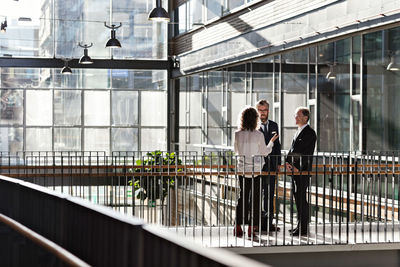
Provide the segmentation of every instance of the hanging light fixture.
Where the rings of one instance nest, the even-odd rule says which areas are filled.
[[[92,47],[93,45],[93,43],[92,43],[89,45],[85,44],[83,45],[82,46],[80,42],[77,44],[81,47],[84,48],[84,55],[80,58],[79,63],[80,64],[93,64],[93,63],[92,59],[88,56],[88,48]]]
[[[158,21],[162,21],[169,22],[170,20],[170,18],[167,11],[161,6],[161,0],[156,0],[156,6],[150,13],[148,18],[149,20]]]
[[[395,57],[396,53],[392,52],[389,52],[390,58],[390,63],[388,65],[386,69],[389,71],[399,71],[400,69],[400,67],[398,63],[396,62]]]
[[[332,80],[336,79],[336,73],[334,71],[334,64],[331,64],[329,65],[330,69],[328,73],[327,72],[326,79],[328,80]]]
[[[72,70],[68,65],[68,61],[70,60],[64,59],[64,66],[61,71],[61,74],[65,75],[69,75],[72,74]]]
[[[7,23],[7,18],[5,18],[4,22],[1,23],[0,30],[3,34],[4,33],[6,32],[6,27],[8,26]]]
[[[106,48],[121,48],[121,45],[117,38],[115,37],[116,33],[116,29],[120,28],[122,25],[122,23],[121,22],[119,26],[117,26],[113,24],[110,26],[107,25],[105,21],[104,24],[104,26],[110,29],[111,29],[111,38],[107,41],[106,46]]]

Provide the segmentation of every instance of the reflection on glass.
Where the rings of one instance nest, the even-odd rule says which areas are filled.
[[[220,0],[206,0],[207,16],[207,20],[210,20],[217,17],[221,16],[222,6]]]
[[[110,124],[110,92],[108,91],[102,92],[104,91],[84,91],[84,121],[85,125],[92,126],[106,126]]]
[[[275,107],[277,108],[274,108],[274,116],[273,120],[277,123],[278,123],[278,127],[279,127],[280,119],[280,114],[279,110],[280,111],[279,107]]]
[[[183,33],[187,31],[186,25],[187,21],[186,22],[187,16],[187,3],[184,3],[178,7],[178,16],[179,16],[178,20],[178,24],[179,34]]]
[[[0,123],[4,125],[23,125],[23,90],[18,90],[6,89],[0,91],[1,96],[0,101]]]
[[[310,127],[314,129],[314,130],[316,129],[315,126],[315,119],[316,115],[315,110],[315,105],[310,105],[309,110],[310,108],[310,114],[309,123]]]
[[[317,47],[310,47],[309,50],[309,63],[310,61],[309,70],[309,94],[309,99],[315,99],[315,95],[317,83],[316,64],[315,65],[316,59]]]
[[[364,35],[363,66],[363,90],[364,94],[363,103],[363,135],[367,139],[362,143],[366,143],[366,150],[400,150],[400,141],[398,136],[400,128],[400,123],[398,119],[400,116],[400,108],[399,104],[400,98],[400,91],[398,86],[400,82],[399,72],[388,70],[386,67],[390,61],[389,52],[397,57],[400,53],[400,27]]]
[[[282,145],[284,149],[290,148],[292,138],[294,133],[297,129],[295,122],[294,116],[296,108],[300,106],[306,106],[307,80],[308,48],[283,54],[282,55],[282,99],[283,103],[282,106],[282,120],[283,134],[287,133],[291,137],[285,136],[282,139]]]
[[[274,65],[273,58],[268,57],[262,60],[254,61],[252,64],[252,71],[253,75],[252,79],[253,91],[255,99],[254,98],[254,103],[261,99],[266,99],[272,106],[273,100],[274,77],[273,74],[273,63]]]
[[[54,125],[81,125],[81,90],[54,90]]]
[[[351,42],[349,38],[348,39],[340,40],[336,42],[325,44],[318,47],[318,68],[320,72],[318,76],[318,103],[319,111],[318,117],[319,151],[349,151],[350,147],[350,64],[350,48]],[[334,71],[335,79],[328,79],[326,74],[330,71]]]
[[[125,126],[134,125],[138,125],[138,92],[132,91],[112,91],[112,108],[111,106],[112,113],[112,125],[127,125]]]
[[[244,0],[228,0],[228,7],[224,9],[228,10],[231,10],[236,8],[244,4]]]
[[[52,133],[51,128],[27,128],[26,131],[26,151],[52,151]]]
[[[112,82],[112,88],[117,89],[124,89],[147,90],[166,90],[167,82],[166,84],[167,75],[167,71],[161,70],[156,70],[150,71],[146,70],[117,70],[113,69],[115,70],[110,70]]]
[[[223,126],[222,105],[223,75],[223,71],[213,71],[208,74],[208,91],[207,100],[208,122],[208,127]]]
[[[361,47],[361,37],[362,36],[358,35],[352,38],[352,61],[353,67],[352,65],[353,77],[353,83],[352,94],[355,95],[360,94],[360,67]]]
[[[352,104],[352,112],[353,134],[353,139],[352,143],[353,143],[352,151],[360,151],[359,141],[360,139],[360,122],[361,118],[360,115],[361,110],[361,106],[359,101],[354,101],[353,99]]]
[[[222,145],[222,138],[225,133],[222,128],[208,128],[207,137],[207,144],[214,145]]]
[[[57,151],[80,151],[81,149],[81,129],[79,128],[55,128],[54,131],[54,150]]]
[[[138,149],[138,129],[136,128],[113,128],[112,131],[112,151],[137,151]]]

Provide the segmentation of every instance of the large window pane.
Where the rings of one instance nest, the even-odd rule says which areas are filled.
[[[109,155],[109,144],[110,138],[109,129],[90,128],[86,128],[84,132],[84,150],[87,151],[105,151],[107,155],[108,153]]]
[[[167,122],[167,94],[164,92],[146,92],[141,92],[141,124],[144,126],[166,126]]]
[[[112,131],[112,151],[137,151],[138,149],[138,129],[134,128],[113,128]]]
[[[151,71],[147,70],[112,70],[112,88],[119,89],[124,89],[147,90],[167,90],[167,85],[166,81],[167,77],[167,72],[163,70],[155,70]]]
[[[130,0],[128,1],[113,1],[112,4],[113,19],[114,23],[122,22],[122,27],[117,30],[116,35],[122,46],[120,49],[113,49],[114,58],[137,59],[167,59],[167,23],[156,23],[148,20],[148,16],[151,10],[155,7],[156,1]],[[168,11],[168,1],[162,0],[162,7]],[[109,30],[106,35],[109,39]]]
[[[52,132],[50,128],[27,128],[26,131],[26,151],[52,151]]]
[[[70,90],[54,90],[54,125],[81,125],[81,91],[75,90],[74,91]]]
[[[39,126],[52,126],[52,116],[53,112],[52,101],[52,92],[49,90],[44,91],[40,90],[26,90],[26,125]]]
[[[0,151],[9,152],[12,154],[14,154],[19,151],[23,151],[23,129],[21,128],[13,128],[9,127],[11,128],[0,128]]]
[[[307,66],[308,62],[308,49],[303,49],[283,54],[282,57],[282,102],[283,115],[282,120],[283,131],[281,140],[283,149],[289,149],[292,143],[293,135],[297,129],[295,122],[294,114],[297,107],[306,105],[307,89],[307,74],[308,70]]]
[[[53,56],[53,47],[42,47],[43,42],[46,41],[53,45],[53,36],[51,30],[51,24],[53,20],[52,3],[51,1],[34,0],[26,1],[9,1],[2,0],[1,15],[4,16],[9,16],[7,20],[7,31],[2,38],[1,46],[0,50],[1,54],[8,54],[14,56],[32,57],[43,56]],[[19,20],[18,17],[25,17],[30,18],[30,22],[24,22]],[[40,43],[38,40],[44,41]]]
[[[167,147],[166,142],[166,130],[164,129],[142,129],[141,132],[141,151],[153,151],[158,150],[165,151]]]
[[[352,100],[352,116],[353,126],[352,124],[353,132],[352,134],[353,138],[353,145],[352,150],[355,151],[359,151],[360,149],[359,143],[360,139],[360,132],[361,110],[361,106],[359,101]]]
[[[54,131],[54,150],[57,151],[80,151],[81,149],[81,129],[79,128],[55,128]]]
[[[363,105],[363,136],[365,136],[365,140],[363,140],[366,150],[400,150],[400,140],[398,136],[400,129],[400,123],[398,119],[400,116],[400,94],[399,85],[400,82],[399,71],[387,69],[391,60],[398,64],[400,57],[400,27],[388,30],[380,31],[364,35],[363,74],[363,87],[364,93],[362,105]]]
[[[138,92],[132,91],[113,91],[112,94],[112,125],[125,125],[127,126],[132,125],[138,125]]]
[[[350,148],[350,63],[351,39],[345,39],[339,41],[322,45],[318,47],[318,67],[319,71],[318,76],[318,95],[319,119],[318,123],[319,131],[319,151],[348,151]]]
[[[19,90],[5,89],[6,90],[1,90],[0,115],[1,120],[0,123],[10,125],[23,125],[23,91]]]
[[[222,112],[223,100],[223,94],[222,90],[223,82],[223,71],[214,71],[208,73],[208,91],[207,100],[208,122],[208,127],[223,126],[223,116]]]
[[[252,71],[253,75],[252,79],[254,98],[254,103],[261,99],[266,99],[272,106],[273,102],[273,89],[274,85],[273,66],[274,63],[273,58],[265,58],[265,59],[254,61],[252,64]]]
[[[86,91],[84,95],[85,97],[84,105],[85,105],[84,119],[85,125],[92,126],[106,126],[110,124],[110,92],[108,91],[103,92],[99,91]]]
[[[221,16],[222,7],[221,0],[204,0],[206,1],[207,11],[207,20],[210,20],[217,17]]]

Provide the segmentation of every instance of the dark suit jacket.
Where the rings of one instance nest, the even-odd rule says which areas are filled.
[[[263,167],[263,171],[275,171],[277,166],[277,165],[281,165],[281,156],[280,158],[281,152],[281,146],[280,142],[278,137],[278,139],[274,141],[274,145],[271,153],[270,162],[268,162],[268,157],[265,157],[265,163]],[[271,133],[276,132],[279,136],[279,130],[278,125],[275,121],[268,120],[268,130],[266,134],[264,134],[265,142],[266,146],[274,135]],[[263,132],[262,128],[261,126],[260,131]]]
[[[316,134],[314,130],[308,125],[307,125],[293,142],[288,154],[287,158],[287,162],[295,166],[298,170],[305,171],[311,171],[313,158],[312,156],[314,152],[316,140]]]

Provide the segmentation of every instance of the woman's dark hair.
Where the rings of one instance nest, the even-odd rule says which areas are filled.
[[[258,125],[259,121],[259,115],[256,109],[252,107],[247,107],[243,109],[240,115],[239,126],[240,129],[243,130],[248,130],[252,131],[256,129]]]

